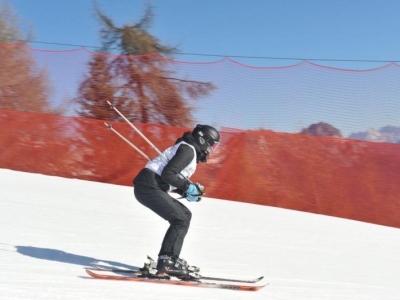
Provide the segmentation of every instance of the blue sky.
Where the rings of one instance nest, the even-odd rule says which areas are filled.
[[[316,58],[346,60],[379,60],[400,61],[400,0],[211,0],[152,0],[156,15],[153,26],[150,31],[163,42],[178,46],[180,51],[185,53],[256,57],[301,58]],[[44,0],[8,0],[22,18],[30,22],[36,30],[36,41],[93,46],[99,46],[98,32],[99,27],[93,13],[93,0],[70,0],[66,1]],[[144,0],[97,0],[100,6],[118,25],[139,20],[144,10]],[[343,68],[358,69],[369,69],[386,63],[380,63],[315,61],[316,63]],[[233,57],[236,61],[255,66],[290,65],[297,61],[284,60],[256,59]],[[218,57],[195,55],[175,55],[176,59],[188,61],[216,61]],[[31,44],[34,48],[55,50],[70,49],[74,47],[39,44]]]
[[[316,60],[312,62],[324,66],[355,70],[367,70],[387,65],[389,61],[400,61],[400,0],[152,0],[155,16],[150,32],[164,43],[176,46],[183,53],[194,54],[175,54],[174,59],[190,62],[213,62],[221,60],[222,56],[228,56],[242,64],[259,67],[289,66],[301,62],[293,59],[265,59],[271,58],[328,59],[345,61]],[[233,87],[226,85],[229,75],[241,76],[245,70],[225,63],[221,74],[210,73],[210,78],[219,84],[219,88],[197,113],[197,118],[212,125],[251,129],[263,128],[286,132],[298,132],[309,125],[322,121],[332,124],[346,136],[352,133],[389,125],[400,126],[400,96],[400,78],[395,67],[372,73],[343,72],[339,73],[311,69],[306,65],[301,69],[304,73],[298,78],[296,71],[287,73],[283,70],[264,76],[269,82],[262,83],[263,91],[255,91],[252,86],[259,87],[258,76],[251,81],[254,72],[249,72],[243,80]],[[93,13],[93,0],[8,0],[24,22],[32,25],[35,31],[35,40],[43,43],[30,43],[31,47],[42,50],[76,50],[77,46],[46,44],[51,43],[81,45],[92,51],[100,45],[99,34],[99,24]],[[97,0],[100,7],[118,26],[137,22],[143,14],[146,0]],[[309,85],[304,85],[304,76],[313,76]],[[356,62],[350,60],[372,60],[380,62]],[[328,84],[330,90],[320,89]]]

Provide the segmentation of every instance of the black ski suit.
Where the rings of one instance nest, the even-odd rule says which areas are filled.
[[[188,190],[189,182],[177,175],[193,161],[195,153],[197,157],[201,150],[190,132],[186,132],[176,143],[183,141],[193,146],[196,151],[188,145],[184,144],[180,145],[175,154],[165,166],[160,176],[150,169],[146,168],[142,169],[134,179],[134,193],[137,200],[143,205],[147,207],[170,223],[170,225],[163,240],[159,255],[167,255],[179,258],[184,240],[189,228],[192,215],[189,209],[180,202],[172,197],[167,192],[172,185],[182,192]]]

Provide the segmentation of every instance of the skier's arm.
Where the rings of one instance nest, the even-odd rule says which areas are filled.
[[[188,166],[193,159],[195,154],[192,148],[188,145],[182,144],[178,148],[176,153],[164,168],[161,174],[161,179],[168,184],[177,188],[183,191],[188,190],[189,182],[179,176],[177,176],[184,168]]]

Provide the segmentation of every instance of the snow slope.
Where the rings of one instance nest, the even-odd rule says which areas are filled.
[[[220,275],[246,277],[265,276],[270,285],[258,292],[249,292],[198,288],[88,279],[83,268],[96,261],[117,265],[142,266],[147,254],[155,257],[168,224],[136,201],[131,187],[121,186],[33,174],[0,169],[0,299],[119,299],[172,299],[176,300],[225,299],[352,300],[400,300],[400,230],[393,228],[318,215],[257,205],[205,198],[199,203],[184,202],[193,211],[193,221],[181,255],[191,263],[201,267],[204,275]]]

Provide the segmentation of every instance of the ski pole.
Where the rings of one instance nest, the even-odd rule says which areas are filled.
[[[108,101],[107,102],[110,106],[113,109],[131,126],[148,144],[160,155],[168,162],[168,160],[160,150],[148,139],[147,139],[145,135],[120,112],[113,104]]]
[[[127,139],[120,133],[112,127],[112,125],[105,122],[104,124],[108,127],[107,128],[111,130],[112,131],[129,145],[133,148],[149,161],[151,161],[151,158],[148,156],[132,143]],[[196,183],[195,185],[198,190],[200,194],[199,196],[205,194],[203,190],[202,192],[197,185]],[[192,183],[188,178],[183,175],[184,174],[179,173],[182,177],[190,183]],[[182,198],[184,198],[183,196]]]
[[[168,164],[169,160],[167,158],[148,138],[132,123],[111,103],[108,100],[107,102],[110,106],[110,108],[114,109],[140,136],[160,155],[164,158],[164,159]],[[151,159],[139,149],[135,146],[111,126],[106,123],[105,123],[108,128],[110,129],[126,142],[132,147],[145,157],[150,161],[151,161]],[[190,179],[185,176],[180,172],[179,173],[188,183],[193,184],[195,185],[197,189],[200,194],[199,196],[205,194],[203,190],[200,189],[198,185],[193,183]]]
[[[121,134],[116,130],[113,128],[111,124],[104,123],[107,127],[109,129],[112,131],[133,148],[143,156],[149,160],[150,162],[151,160],[152,159],[148,156],[137,147],[128,140]]]
[[[165,155],[148,139],[147,138],[139,129],[122,114],[113,104],[108,101],[107,102],[111,108],[115,110],[135,131],[160,155],[164,158],[164,160],[168,163],[169,161]],[[190,184],[191,182],[187,177],[180,173],[181,175],[189,181]]]

